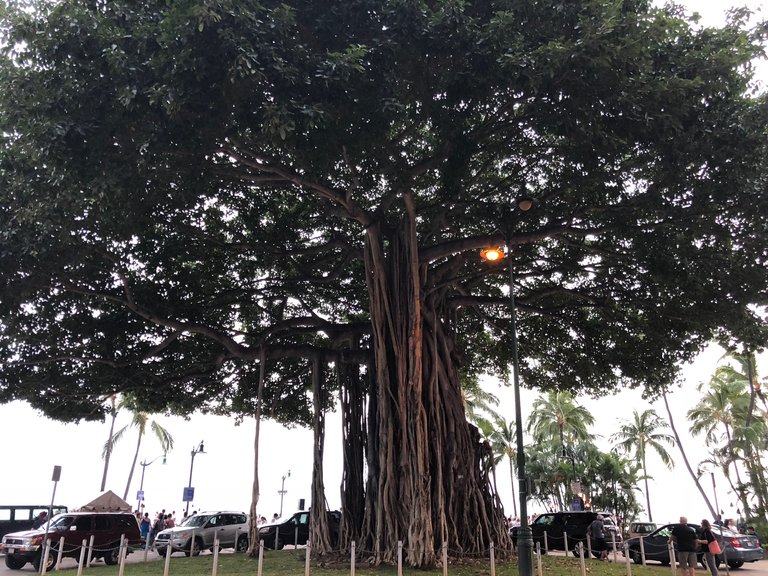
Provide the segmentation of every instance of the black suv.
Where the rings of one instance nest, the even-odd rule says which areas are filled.
[[[126,538],[129,553],[141,546],[142,542],[137,519],[132,513],[122,513],[73,512],[54,516],[48,528],[48,538],[51,544],[46,570],[50,570],[56,561],[60,545],[62,549],[62,556],[79,559],[83,541],[90,542],[90,537],[94,537],[91,558],[103,558],[105,563],[111,565],[117,564],[119,557],[119,548],[122,536]],[[7,567],[14,570],[20,569],[28,562],[32,563],[36,571],[40,572],[44,548],[43,543],[46,533],[45,525],[38,529],[8,534],[3,537],[0,551],[5,552],[5,562]]]
[[[279,550],[286,545],[305,545],[309,539],[309,529],[310,511],[302,511],[295,514],[288,519],[265,525],[259,529],[259,540],[264,542],[264,547]],[[331,541],[337,543],[341,516],[339,511],[330,511],[328,515]]]
[[[611,550],[615,538],[616,550],[621,550],[622,536],[611,514],[603,512],[585,511],[566,511],[540,514],[530,525],[534,545],[539,542],[542,553],[546,552],[544,538],[546,533],[546,550],[565,550],[566,535],[568,550],[573,551],[574,555],[578,555],[578,543],[581,542],[586,548],[588,526],[599,516],[603,519],[607,548]],[[516,543],[518,527],[513,527],[512,532],[512,538]]]

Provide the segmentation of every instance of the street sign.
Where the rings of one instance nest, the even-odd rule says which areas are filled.
[[[572,501],[572,505],[571,509],[574,511],[581,511],[582,509],[582,503],[581,499],[577,496],[574,496]]]
[[[183,502],[192,502],[194,499],[194,487],[185,487],[183,491]]]
[[[145,497],[145,494],[143,490],[139,490],[138,492],[137,490],[137,500],[140,501],[144,501]]]

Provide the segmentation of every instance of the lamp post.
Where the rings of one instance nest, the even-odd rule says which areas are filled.
[[[529,525],[527,507],[528,484],[526,476],[526,462],[524,450],[519,377],[519,368],[516,309],[514,290],[514,270],[511,257],[511,246],[509,240],[509,231],[505,230],[505,244],[506,254],[498,248],[483,250],[480,255],[491,263],[507,257],[509,280],[510,336],[512,353],[513,381],[515,408],[516,460],[518,472],[518,483],[520,522],[518,530],[517,548],[518,552],[518,572],[520,576],[532,576],[532,555],[533,545],[531,529]],[[523,198],[518,201],[518,209],[525,212],[534,206],[534,200],[530,198]]]
[[[279,516],[282,517],[283,509],[283,502],[284,496],[287,492],[285,489],[285,480],[290,477],[290,470],[288,470],[287,473],[282,476],[282,480],[281,489],[279,492],[280,496],[280,507]]]
[[[144,499],[143,486],[145,474],[146,467],[150,465],[156,461],[161,458],[163,459],[162,464],[166,464],[166,453],[164,453],[159,456],[148,462],[147,463],[146,459],[139,463],[142,467],[142,471],[139,491],[137,497],[138,502],[137,507],[140,511]]]
[[[190,503],[193,499],[192,476],[195,456],[199,453],[205,453],[204,448],[204,444],[202,440],[199,445],[191,450],[191,461],[189,479],[187,490],[185,492],[185,499],[187,503],[185,512],[185,516],[188,516],[189,509]]]

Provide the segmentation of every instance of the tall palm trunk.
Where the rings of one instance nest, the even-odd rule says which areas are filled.
[[[124,494],[123,499],[127,501],[129,491],[139,454],[142,441],[142,438],[144,433],[144,429],[139,429],[137,441],[134,455],[128,477]]]
[[[706,504],[713,518],[717,518],[718,512],[715,510],[701,484],[698,477],[693,470],[685,452],[674,422],[672,414],[670,409],[666,393],[665,391],[662,395],[668,416],[670,426],[672,430],[684,461],[689,473]]]
[[[515,486],[516,482],[516,474],[515,467],[512,455],[508,455],[510,470],[510,474],[512,487],[512,491],[513,511],[514,517],[518,516],[517,506],[517,502]]]
[[[110,412],[111,418],[110,428],[107,446],[110,448],[108,448],[104,457],[104,465],[100,491],[104,493],[111,456],[111,447],[113,443],[114,430],[115,426],[117,410],[116,407],[116,395],[113,394],[110,398],[111,404],[111,408]]]
[[[648,480],[648,476],[646,464],[646,458],[645,451],[643,451],[641,462],[643,471],[646,500],[649,521],[653,522],[650,500]]]

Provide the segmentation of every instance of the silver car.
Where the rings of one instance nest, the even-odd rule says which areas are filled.
[[[249,522],[246,514],[242,512],[228,511],[217,511],[215,512],[201,512],[190,517],[181,525],[166,529],[157,534],[154,541],[154,545],[158,553],[163,557],[169,552],[183,551],[187,556],[197,556],[203,550],[208,549],[213,550],[215,540],[217,539],[219,548],[232,548],[241,553],[248,549]]]

